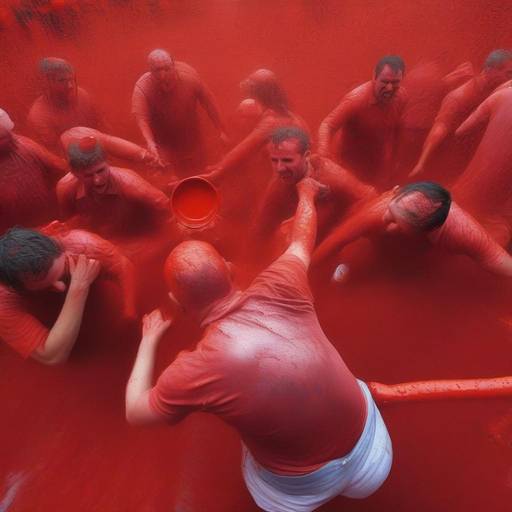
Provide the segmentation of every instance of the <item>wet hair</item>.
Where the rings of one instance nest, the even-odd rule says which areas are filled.
[[[309,135],[302,129],[298,127],[294,126],[286,126],[275,129],[272,133],[269,140],[272,144],[277,145],[287,140],[292,139],[297,140],[300,152],[303,156],[303,154],[310,150],[311,144]]]
[[[80,147],[78,142],[72,142],[67,149],[67,155],[69,163],[73,171],[81,171],[97,163],[105,160],[105,154],[103,149],[97,141],[93,148],[87,151],[83,151]]]
[[[265,69],[260,69],[250,75],[246,81],[249,87],[251,96],[266,108],[272,109],[279,113],[288,114],[289,110],[289,106],[287,96],[284,90],[279,83],[276,76],[272,71]]]
[[[400,188],[395,196],[395,200],[412,193],[419,192],[433,203],[439,203],[439,205],[434,211],[430,211],[425,215],[418,216],[410,212],[408,219],[418,230],[427,232],[438,228],[444,224],[448,216],[452,201],[450,192],[435,182],[423,181],[425,182],[418,182],[406,185]]]
[[[380,75],[386,65],[390,67],[395,73],[402,71],[402,73],[405,73],[405,64],[403,60],[400,56],[396,55],[386,55],[381,58],[377,63],[374,70],[376,77]]]
[[[497,49],[490,52],[485,61],[483,67],[484,69],[495,68],[501,68],[505,62],[512,60],[512,51],[505,49]]]
[[[23,290],[23,279],[28,276],[43,277],[47,274],[56,258],[62,254],[63,250],[57,242],[37,231],[20,227],[15,227],[8,230],[0,239],[0,282],[14,289],[19,290]]]
[[[74,74],[74,69],[70,63],[63,59],[59,58],[52,57],[42,58],[38,66],[40,74],[48,78],[52,78],[56,75],[60,73],[68,72]]]

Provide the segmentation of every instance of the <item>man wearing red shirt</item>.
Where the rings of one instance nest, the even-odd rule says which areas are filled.
[[[174,164],[179,174],[200,169],[205,163],[204,147],[197,108],[200,103],[219,133],[222,142],[228,141],[220,115],[213,95],[200,78],[195,69],[183,62],[175,61],[165,50],[155,49],[148,55],[148,64],[150,71],[142,75],[135,84],[132,99],[132,112],[135,116],[140,130],[146,142],[148,151],[156,158],[169,161]]]
[[[391,177],[394,155],[396,150],[401,118],[405,107],[405,94],[401,84],[405,71],[405,64],[399,56],[385,56],[377,62],[373,79],[346,94],[337,107],[321,123],[318,135],[318,153],[322,156],[330,156],[335,134],[341,129],[340,149],[337,160],[343,165],[353,170],[359,179],[380,187],[387,185]]]
[[[12,228],[0,240],[0,338],[25,358],[30,357],[42,363],[51,365],[63,363],[67,360],[78,336],[90,287],[98,275],[115,280],[124,299],[124,314],[129,317],[135,316],[135,304],[133,270],[131,263],[110,243],[93,234],[78,230],[57,230],[50,236],[37,231],[21,228]],[[53,326],[49,328],[31,313],[31,306],[36,297],[49,289],[66,294],[62,308]],[[47,231],[52,232],[52,226]]]
[[[212,246],[203,242],[191,241],[182,243],[171,252],[166,264],[166,277],[172,296],[187,311],[195,315],[206,331],[196,350],[181,352],[152,387],[152,378],[156,347],[171,321],[164,321],[158,310],[145,317],[141,344],[126,390],[126,414],[129,423],[140,424],[161,421],[176,423],[193,411],[212,412],[238,430],[243,442],[243,472],[246,483],[257,504],[266,511],[312,511],[338,494],[359,498],[369,496],[384,482],[390,470],[392,455],[391,441],[381,417],[365,385],[357,381],[319,326],[307,280],[307,271],[316,234],[316,212],[314,202],[322,185],[306,177],[298,186],[299,198],[290,245],[284,254],[256,278],[244,293],[234,288],[226,262]]]
[[[479,74],[456,89],[447,94],[442,103],[433,125],[426,139],[418,162],[409,175],[410,177],[421,175],[428,161],[434,153],[447,138],[452,135],[459,126],[476,107],[499,85],[512,78],[512,52],[508,50],[493,50],[487,57],[482,70]]]
[[[67,61],[59,58],[43,58],[38,66],[43,86],[43,94],[35,100],[28,114],[28,124],[37,140],[53,151],[59,151],[59,137],[64,131],[76,126],[86,126],[94,128],[100,128],[101,121],[89,95],[85,90],[77,86],[75,71]]]
[[[313,264],[318,265],[327,258],[342,250],[345,246],[362,237],[369,237],[373,238],[395,236],[398,241],[401,237],[425,239],[433,245],[446,249],[451,252],[468,256],[483,268],[494,274],[512,277],[512,258],[490,235],[480,223],[452,201],[449,192],[436,183],[430,182],[419,182],[400,187],[396,187],[369,201],[335,229],[317,248],[313,256]],[[340,281],[346,278],[348,267],[342,264],[335,269],[334,279]]]
[[[138,236],[157,231],[162,227],[169,217],[169,201],[165,194],[151,185],[133,171],[109,166],[102,148],[94,137],[86,137],[70,144],[68,148],[68,157],[72,171],[60,180],[57,186],[57,195],[60,208],[64,218],[76,216],[73,223],[94,231],[107,238],[121,239]]]
[[[55,194],[55,182],[68,171],[66,163],[29,138],[16,134],[12,132],[14,125],[5,112],[0,109],[0,233],[17,224],[25,226],[36,226],[48,222],[56,217],[57,211],[57,202]]]
[[[377,194],[372,186],[362,183],[348,171],[327,158],[311,154],[309,134],[297,127],[289,126],[276,129],[269,139],[268,150],[274,173],[273,179],[268,186],[254,221],[254,232],[259,241],[272,235],[279,224],[294,215],[298,202],[297,185],[306,175],[324,185],[323,197],[318,206],[318,223],[321,237],[350,205],[362,199]]]

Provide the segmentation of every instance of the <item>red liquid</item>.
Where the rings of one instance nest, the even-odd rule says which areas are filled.
[[[294,107],[314,129],[348,89],[369,79],[376,59],[384,53],[401,53],[410,67],[421,60],[437,59],[446,72],[468,58],[478,69],[490,49],[512,47],[512,11],[509,1],[421,0],[343,0],[271,2],[197,1],[103,1],[88,2],[78,18],[63,19],[58,37],[35,17],[24,32],[9,14],[0,14],[0,24],[10,28],[0,31],[1,107],[9,111],[18,131],[24,134],[24,118],[37,93],[36,64],[44,56],[66,57],[75,65],[79,84],[92,94],[110,122],[112,134],[143,142],[128,109],[134,81],[145,71],[145,57],[152,48],[163,47],[197,68],[228,118],[240,100],[238,82],[263,65],[275,71],[288,91]],[[14,484],[13,474],[25,475],[7,512],[257,512],[240,474],[240,448],[237,434],[212,416],[196,414],[177,427],[129,428],[124,419],[124,391],[141,332],[133,327],[121,333],[111,323],[116,314],[90,304],[78,343],[66,368],[48,368],[22,360],[0,343],[0,504]],[[503,281],[483,273],[466,259],[402,249],[380,255],[364,276],[338,289],[312,276],[317,309],[322,326],[353,372],[361,379],[389,383],[429,379],[492,377],[512,374],[510,331],[498,318],[512,312],[512,298]],[[354,511],[369,512],[509,512],[512,495],[512,434],[511,403],[510,399],[400,404],[381,408],[393,441],[395,458],[390,478],[376,494],[363,501],[338,498],[319,509],[324,512]],[[156,376],[181,349],[192,349],[200,333],[189,320],[179,319],[159,348]],[[160,268],[140,268],[147,310],[165,301]],[[244,184],[242,170],[231,193],[238,201],[240,215],[256,205],[255,188]],[[251,168],[255,184],[262,186],[269,175],[268,168],[258,164]],[[225,235],[245,244],[246,228]],[[206,120],[205,125],[212,147],[217,137]],[[357,244],[349,252],[362,255],[364,244]]]
[[[185,222],[198,223],[209,220],[218,208],[218,197],[214,187],[204,180],[191,178],[183,181],[175,190],[172,197],[172,207],[173,211],[177,217]]]

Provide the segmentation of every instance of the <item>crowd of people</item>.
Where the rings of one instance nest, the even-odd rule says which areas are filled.
[[[18,133],[4,104],[0,117],[0,338],[20,355],[50,366],[67,362],[78,339],[86,303],[102,292],[102,283],[110,281],[117,293],[120,318],[135,328],[142,319],[142,338],[126,390],[126,418],[130,424],[176,423],[194,411],[214,413],[239,432],[243,445],[242,470],[247,487],[260,509],[271,512],[312,511],[337,495],[364,499],[380,487],[392,469],[392,443],[385,424],[365,383],[356,379],[323,332],[316,314],[308,281],[309,266],[324,268],[337,287],[351,277],[351,263],[344,258],[344,247],[362,238],[391,240],[397,244],[406,239],[467,256],[484,270],[505,278],[512,275],[512,260],[507,250],[512,238],[511,151],[505,139],[512,121],[512,50],[492,50],[477,74],[468,62],[439,78],[420,130],[412,121],[414,109],[421,101],[407,85],[406,65],[400,56],[386,55],[376,63],[371,79],[346,94],[315,132],[291,107],[284,88],[272,70],[258,69],[239,84],[244,97],[236,111],[235,127],[227,126],[214,94],[191,65],[178,61],[164,49],[149,52],[146,70],[134,84],[131,108],[143,145],[114,136],[87,91],[79,86],[72,63],[50,56],[39,63],[41,94],[28,110],[26,135]],[[242,189],[246,215],[226,204],[222,216],[243,218],[242,228],[229,233],[215,220],[200,229],[182,225],[172,211],[170,198],[182,179],[199,174],[227,198],[234,186]],[[157,346],[175,319],[160,309],[142,314],[140,275],[154,268],[163,277],[172,311],[191,316],[204,331],[194,350],[182,351],[157,379],[153,379]],[[245,290],[240,290],[224,247],[227,236],[245,258],[266,266]],[[414,181],[444,174],[431,168],[437,152],[461,145],[472,148],[466,166],[436,181]],[[400,154],[412,131],[421,148],[414,163],[402,173]],[[50,321],[39,316],[35,304],[44,294],[45,300],[61,300],[60,313]],[[207,116],[222,156],[213,162],[200,117]],[[255,174],[266,181],[264,190],[253,187]],[[478,131],[481,135],[472,147],[466,140]],[[273,170],[266,180],[265,168]]]

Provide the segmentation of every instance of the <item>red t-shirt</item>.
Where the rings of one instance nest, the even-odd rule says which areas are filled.
[[[214,413],[238,430],[244,442],[258,462],[271,471],[284,474],[300,474],[312,471],[328,461],[345,455],[352,449],[362,432],[366,414],[366,404],[356,380],[336,350],[327,339],[318,322],[304,264],[295,256],[283,255],[255,279],[247,290],[218,305],[202,323],[208,327],[196,350],[181,352],[173,363],[164,371],[150,395],[150,403],[153,409],[173,424],[195,410]]]
[[[0,338],[25,358],[45,342],[49,332],[49,328],[42,321],[30,313],[32,292],[20,293],[4,285],[0,285]],[[101,276],[110,276],[119,274],[118,267],[121,263],[119,252],[111,243],[89,232],[78,230],[73,230],[51,237],[60,244],[65,251],[72,255],[84,254],[89,258],[100,260],[102,267]]]
[[[184,62],[176,62],[175,67],[177,75],[177,81],[171,91],[162,91],[153,78],[151,72],[144,73],[136,82],[132,97],[132,113],[149,121],[157,142],[171,148],[175,151],[186,152],[191,150],[200,143],[200,129],[197,108],[200,97],[206,94],[203,84],[196,70]]]
[[[12,150],[0,155],[0,233],[16,224],[28,227],[35,226],[54,219],[57,213],[57,203],[54,189],[55,183],[65,169],[64,161],[51,154],[44,148],[30,139],[19,135],[14,135],[14,146]]]
[[[100,121],[96,110],[92,102],[88,93],[84,90],[78,87],[76,101],[65,107],[60,107],[50,102],[47,97],[43,95],[36,99],[31,108],[28,115],[28,123],[36,138],[48,147],[52,149],[59,148],[59,137],[65,131],[76,126],[86,126],[94,128],[99,128]]]

